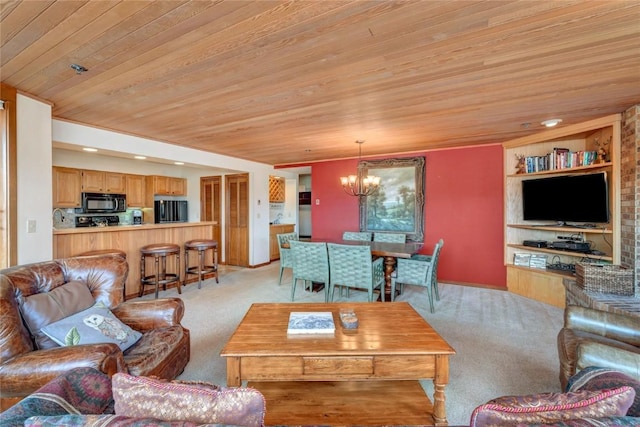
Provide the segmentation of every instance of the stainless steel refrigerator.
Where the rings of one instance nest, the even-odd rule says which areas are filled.
[[[156,200],[154,203],[154,215],[155,223],[182,222],[188,222],[188,202],[179,200]]]

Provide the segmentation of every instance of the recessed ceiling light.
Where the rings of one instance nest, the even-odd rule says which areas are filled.
[[[184,163],[182,162],[174,162],[175,165],[184,165]]]
[[[85,147],[84,149],[83,147],[83,151],[92,152],[97,152],[98,150],[94,148]]]
[[[142,156],[138,155],[133,157],[136,159],[142,160],[146,159],[146,156]]]
[[[541,124],[547,127],[553,127],[559,124],[559,123],[563,121],[560,119],[548,119],[550,120],[545,120],[541,122]]]

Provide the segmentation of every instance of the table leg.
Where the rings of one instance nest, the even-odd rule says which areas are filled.
[[[227,357],[227,387],[237,387],[241,386],[242,381],[241,380],[241,376],[240,367],[241,357]]]
[[[433,415],[436,426],[448,426],[448,422],[446,417],[445,396],[445,388],[448,383],[449,377],[449,361],[447,355],[437,355],[435,362],[434,391],[434,398]]]
[[[396,258],[392,256],[384,256],[385,276],[385,301],[391,302],[391,276],[395,268],[396,262]]]

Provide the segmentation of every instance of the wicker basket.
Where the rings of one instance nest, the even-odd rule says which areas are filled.
[[[633,280],[633,270],[616,265],[600,264],[576,263],[576,270],[577,284],[587,292],[602,293],[626,296],[634,296],[635,292]]]

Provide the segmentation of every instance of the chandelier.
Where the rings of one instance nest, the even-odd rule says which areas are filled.
[[[341,177],[340,180],[343,188],[346,193],[353,196],[369,196],[378,190],[380,183],[380,177],[370,175],[364,176],[360,167],[358,166],[357,175],[350,175],[346,177]],[[364,141],[362,140],[355,141],[359,146],[358,164],[360,166],[361,154],[361,148]]]

